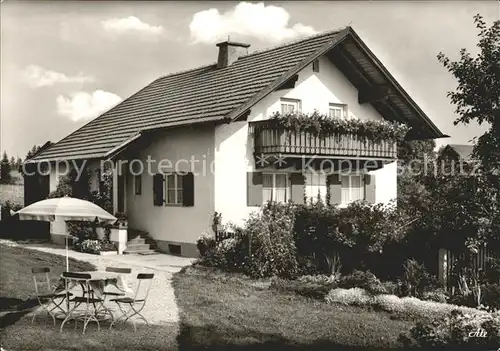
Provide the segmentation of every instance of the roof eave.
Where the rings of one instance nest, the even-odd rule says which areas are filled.
[[[356,43],[364,52],[372,62],[380,71],[389,82],[403,98],[408,105],[423,122],[429,127],[429,131],[432,133],[431,138],[442,138],[449,137],[441,132],[439,129],[418,105],[403,88],[369,48],[356,33],[352,27],[348,27],[349,33],[352,37]]]

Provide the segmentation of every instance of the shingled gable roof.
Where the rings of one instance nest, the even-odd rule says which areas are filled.
[[[462,159],[466,161],[470,160],[472,157],[473,150],[473,146],[472,145],[458,144],[449,144],[445,146],[445,148],[449,148],[455,152],[457,154],[458,158]]]
[[[230,122],[240,117],[259,101],[284,83],[317,58],[329,52],[347,38],[360,40],[352,28],[347,27],[341,30],[331,31],[266,50],[255,52],[241,57],[228,67],[216,69],[216,63],[190,70],[167,75],[158,79],[68,136],[35,157],[32,161],[67,159],[100,158],[108,157],[139,138],[144,131],[206,122],[217,123]],[[396,87],[400,94],[415,111],[420,123],[425,126],[429,137],[439,137],[443,136],[437,128],[402,89],[398,84]],[[377,61],[393,85],[397,84],[381,64]],[[370,50],[361,42],[363,48]]]

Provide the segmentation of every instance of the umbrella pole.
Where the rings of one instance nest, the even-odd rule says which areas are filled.
[[[69,260],[68,243],[68,238],[66,234],[66,241],[65,239],[66,245],[66,271],[69,271]]]

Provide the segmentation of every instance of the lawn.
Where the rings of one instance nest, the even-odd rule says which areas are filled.
[[[59,332],[59,323],[55,328],[51,321],[47,324],[43,318],[38,318],[32,326],[30,316],[22,316],[30,310],[19,312],[12,312],[3,318],[3,325],[0,329],[1,346],[6,350],[114,350],[167,350],[176,349],[176,337],[178,330],[178,325],[147,326],[139,325],[135,334],[132,326],[115,326],[111,331],[107,328],[109,324],[103,324],[98,332],[95,323],[91,323],[87,329],[86,334],[82,334],[82,323],[79,323],[77,331],[73,329],[73,323],[65,327],[63,333]],[[38,251],[15,247],[0,245],[0,294],[2,309],[5,313],[5,302],[10,304],[9,310],[29,308],[33,305],[33,282],[31,274],[31,267],[50,267],[52,271],[52,278],[56,281],[66,265],[64,257]],[[76,271],[95,270],[94,266],[86,262],[70,260],[70,269]]]
[[[340,307],[290,293],[279,292],[269,289],[269,284],[264,281],[255,281],[240,275],[231,275],[200,267],[190,267],[173,276],[176,296],[180,311],[181,327],[178,343],[181,350],[195,349],[282,350],[306,349],[311,350],[371,350],[402,347],[397,340],[400,332],[406,332],[414,325],[414,321],[399,320],[384,312],[377,312],[355,307]]]
[[[0,311],[13,310],[17,310],[24,306],[37,303],[35,298],[34,285],[31,270],[34,267],[47,267],[51,269],[51,279],[55,285],[66,266],[66,262],[65,257],[48,254],[40,251],[0,244]],[[95,270],[95,267],[89,263],[70,259],[69,264],[72,271],[82,271]]]

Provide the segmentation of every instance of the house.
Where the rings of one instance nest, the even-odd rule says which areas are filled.
[[[202,232],[210,231],[214,211],[221,213],[224,220],[240,223],[266,200],[305,202],[306,198],[329,197],[330,202],[345,204],[359,199],[384,204],[396,197],[396,145],[388,141],[361,143],[354,134],[336,135],[331,145],[325,145],[318,137],[296,134],[293,139],[286,139],[280,130],[267,123],[273,112],[319,111],[335,118],[402,122],[412,127],[407,138],[420,139],[444,137],[439,130],[396,81],[350,26],[250,54],[248,44],[228,41],[217,44],[218,52],[217,63],[161,77],[97,118],[34,157],[31,162],[45,163],[48,167],[69,159],[92,169],[99,168],[102,161],[113,161],[113,202],[115,211],[127,212],[129,227],[148,232],[162,251],[197,256],[196,241]],[[350,174],[340,176],[340,163],[347,160],[363,163],[373,161],[368,171],[353,170]],[[335,181],[306,164],[311,160],[327,160]],[[54,190],[58,179],[50,170],[50,191]],[[98,173],[94,173],[91,186],[98,187]]]
[[[42,200],[46,198],[49,191],[49,186],[50,178],[48,174],[40,174],[36,177],[31,176],[26,176],[27,174],[36,173],[36,168],[38,166],[34,163],[28,163],[24,165],[24,172],[21,166],[20,172],[24,177],[24,205],[27,206],[35,202]],[[44,144],[28,158],[32,159],[50,147],[54,143],[48,141]]]
[[[472,145],[456,144],[449,144],[442,147],[439,151],[438,157],[443,160],[445,159],[450,161],[452,160],[456,162],[470,162],[472,159],[473,147]]]

